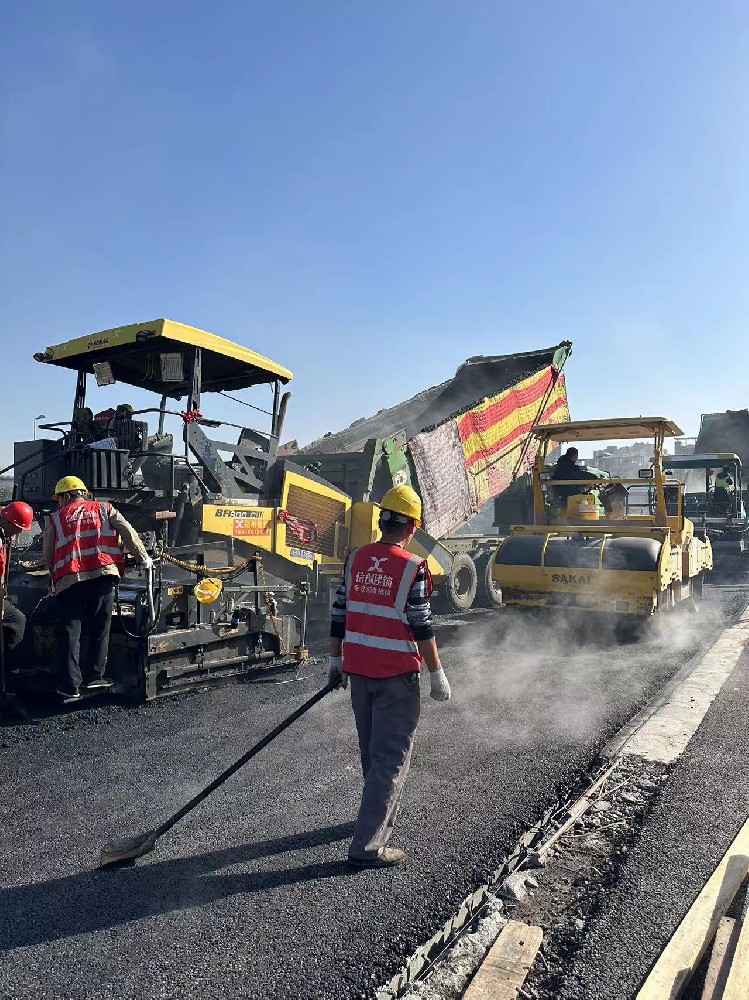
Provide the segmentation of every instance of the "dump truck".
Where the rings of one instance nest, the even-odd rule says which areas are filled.
[[[491,575],[491,562],[497,543],[497,533],[470,532],[473,517],[533,465],[537,445],[530,432],[534,427],[570,419],[564,369],[573,347],[564,341],[554,346],[529,352],[469,358],[449,380],[299,449],[294,459],[352,497],[356,505],[376,503],[393,485],[408,484],[415,488],[423,500],[423,522],[409,548],[427,559],[435,586],[435,605],[439,610],[461,612],[473,606],[497,607],[503,598]],[[351,546],[369,541],[366,528],[350,538]],[[334,578],[341,570],[332,564],[322,571]],[[369,527],[369,508],[358,508]]]
[[[706,454],[729,453],[737,455],[745,468],[749,465],[749,409],[705,414],[701,416],[700,429],[693,449],[696,454]]]
[[[243,346],[185,324],[161,319],[107,330],[46,348],[33,356],[42,366],[68,369],[76,376],[71,418],[42,424],[42,439],[15,442],[13,497],[31,504],[41,529],[55,508],[54,485],[64,475],[80,476],[95,499],[112,502],[136,528],[159,569],[156,580],[147,580],[130,564],[118,588],[117,612],[110,641],[109,672],[117,690],[147,701],[213,679],[245,674],[259,667],[304,660],[306,606],[316,565],[329,553],[339,562],[351,498],[277,452],[290,393],[282,391],[293,375],[287,368]],[[30,549],[14,550],[8,596],[27,616],[29,624],[24,642],[16,652],[25,687],[54,688],[56,602],[48,596],[49,581],[38,537]],[[250,407],[268,421],[263,429],[213,418],[204,410],[212,397],[260,387],[270,392],[270,404]],[[113,396],[122,385],[154,393],[154,404],[136,409],[126,400],[96,412],[87,404],[87,385],[91,379]],[[216,581],[211,587],[198,587],[206,578]]]
[[[492,574],[508,606],[560,609],[582,609],[587,612],[608,613],[627,619],[645,619],[689,599],[693,606],[701,597],[705,575],[712,567],[712,550],[706,531],[685,516],[682,483],[664,477],[664,439],[683,434],[676,424],[662,416],[572,422],[534,428],[532,433],[538,444],[532,479],[533,503],[529,522],[512,526],[510,533],[498,546],[492,562]],[[601,485],[599,480],[554,481],[545,461],[552,441],[569,442],[639,439],[653,437],[654,447],[651,466],[641,470],[638,479],[609,479],[600,497],[606,512],[603,518],[588,490]],[[561,504],[556,487],[577,487]]]
[[[733,570],[749,551],[749,530],[742,477],[742,462],[738,455],[728,452],[709,454],[698,453],[667,457],[665,473],[679,479],[684,485],[684,509],[686,516],[705,531],[711,543],[716,569]],[[721,488],[718,477],[723,469],[728,471],[731,481],[730,489]]]

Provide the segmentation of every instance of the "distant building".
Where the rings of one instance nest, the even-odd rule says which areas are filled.
[[[674,438],[674,456],[694,454],[696,441],[696,438],[692,437]]]
[[[636,479],[640,469],[648,467],[653,456],[653,442],[635,442],[634,444],[621,446],[611,446],[605,449],[594,451],[592,462],[593,466],[609,473],[612,478],[629,479]]]

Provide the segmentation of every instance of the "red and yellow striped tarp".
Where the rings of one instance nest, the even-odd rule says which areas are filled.
[[[469,410],[429,431],[421,432],[408,442],[423,502],[423,523],[426,530],[436,537],[442,537],[473,515],[490,499],[500,494],[512,481],[531,467],[537,450],[534,439],[526,439],[532,425],[569,421],[569,411],[564,376],[551,364],[498,394],[484,399]]]
[[[510,485],[515,471],[517,476],[527,471],[535,458],[536,449],[530,441],[531,448],[522,449],[527,435],[534,424],[546,424],[570,420],[564,375],[557,372],[552,365],[529,377],[511,388],[485,400],[457,418],[458,431],[463,447],[472,507],[477,511],[486,501],[500,493]]]

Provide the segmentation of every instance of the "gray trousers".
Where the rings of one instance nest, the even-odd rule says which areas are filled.
[[[15,605],[6,600],[3,603],[3,630],[5,645],[7,650],[12,650],[19,645],[23,638],[26,624],[26,619],[22,612],[17,609]]]
[[[363,795],[349,852],[350,857],[363,858],[375,855],[387,844],[394,826],[410,762],[414,736],[420,713],[420,696],[419,673],[412,672],[394,677],[374,679],[354,674],[349,675],[352,704],[358,735],[364,783]]]

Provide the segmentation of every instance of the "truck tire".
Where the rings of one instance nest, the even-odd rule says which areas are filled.
[[[434,595],[435,610],[442,613],[464,612],[470,609],[475,599],[477,590],[477,570],[472,558],[468,554],[458,553],[454,557],[450,572],[444,583]]]
[[[492,570],[496,549],[482,554],[475,560],[478,581],[477,590],[474,606],[484,608],[497,608],[503,606],[501,587],[492,580]]]

